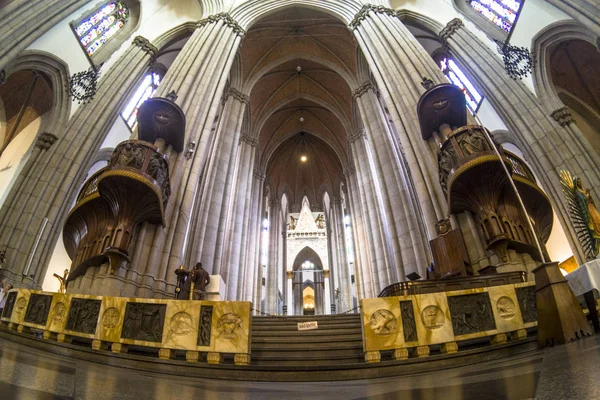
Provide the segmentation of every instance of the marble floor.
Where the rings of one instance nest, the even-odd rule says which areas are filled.
[[[199,379],[184,379],[174,376],[149,373],[73,359],[34,349],[0,338],[0,400],[17,399],[189,399],[193,398],[234,400],[295,399],[412,399],[428,400],[439,399],[449,400],[458,399],[600,399],[600,335],[564,346],[526,353],[516,357],[430,373],[407,375],[401,377],[339,382],[295,383],[246,382]]]

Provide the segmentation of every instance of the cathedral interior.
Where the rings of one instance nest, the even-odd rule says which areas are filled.
[[[600,361],[600,260],[600,112],[600,4],[595,0],[407,0],[0,0],[0,398],[9,399],[169,398],[175,396],[238,399],[303,398],[600,399],[595,367]]]

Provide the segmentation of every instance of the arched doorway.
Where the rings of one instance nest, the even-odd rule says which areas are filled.
[[[295,315],[307,315],[322,314],[325,309],[325,279],[322,260],[315,250],[307,246],[300,251],[294,260],[292,271],[293,310]]]

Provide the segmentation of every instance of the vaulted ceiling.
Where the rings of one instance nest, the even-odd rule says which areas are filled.
[[[351,87],[357,87],[357,44],[347,27],[340,21],[326,14],[313,10],[296,7],[277,12],[256,23],[248,30],[240,52],[241,75],[244,91],[250,94],[250,114],[252,135],[258,139],[261,167],[266,169],[267,177],[280,195],[285,189],[291,204],[301,202],[303,195],[307,195],[310,201],[321,203],[322,187],[335,188],[342,175],[342,169],[348,158],[348,133],[351,129],[353,102]],[[300,160],[301,154],[307,156],[307,163]]]

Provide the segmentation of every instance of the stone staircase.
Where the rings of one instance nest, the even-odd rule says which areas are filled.
[[[357,314],[337,315],[273,317],[252,317],[251,350],[251,364],[256,366],[301,367],[318,367],[353,364],[364,364],[361,329],[361,316]],[[318,321],[318,329],[303,331],[298,331],[297,322]]]

